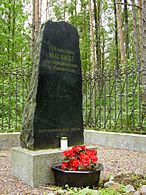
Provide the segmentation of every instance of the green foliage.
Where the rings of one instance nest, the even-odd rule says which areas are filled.
[[[30,40],[30,29],[27,27],[25,22],[28,20],[28,14],[25,13],[23,7],[24,5],[21,0],[15,0],[11,1],[9,0],[5,0],[0,3],[0,25],[1,29],[0,40],[0,46],[1,44],[0,50],[1,54],[0,59],[1,68],[0,69],[0,75],[2,75],[0,78],[0,91],[1,95],[0,102],[1,109],[0,110],[0,126],[2,127],[2,131],[19,131],[21,127],[22,110],[24,106],[24,98],[27,91],[26,91],[28,83],[28,75],[31,68],[30,54],[29,50]]]

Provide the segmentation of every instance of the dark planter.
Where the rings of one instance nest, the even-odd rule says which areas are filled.
[[[100,164],[98,169],[95,171],[65,171],[60,169],[60,166],[53,166],[52,168],[54,172],[55,184],[59,186],[65,186],[67,184],[71,187],[84,187],[89,186],[91,189],[93,186],[97,186],[99,185],[100,173],[101,169],[102,171],[102,165]]]

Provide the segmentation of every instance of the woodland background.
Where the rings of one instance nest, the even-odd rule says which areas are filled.
[[[83,105],[84,127],[101,130],[136,133],[142,133],[146,134],[146,0],[49,0],[4,0],[0,2],[0,25],[1,29],[0,38],[0,50],[1,54],[0,59],[0,123],[0,132],[20,131],[22,120],[22,114],[27,94],[29,90],[29,82],[32,70],[33,58],[35,51],[35,45],[41,24],[47,20],[60,21],[65,21],[70,23],[77,28],[80,38],[80,47],[82,66],[83,90]]]

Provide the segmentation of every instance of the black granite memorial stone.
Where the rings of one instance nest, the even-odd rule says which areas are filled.
[[[74,27],[69,24],[65,22],[56,22],[48,21],[42,26],[38,42],[33,70],[30,84],[30,88],[29,93],[24,111],[23,118],[23,122],[22,129],[20,137],[21,141],[21,146],[25,148],[33,149],[52,148],[56,148],[60,146],[60,141],[61,137],[66,136],[68,139],[70,145],[83,144],[83,130],[82,107],[82,90],[81,67],[80,55],[79,46],[79,39],[77,31]]]

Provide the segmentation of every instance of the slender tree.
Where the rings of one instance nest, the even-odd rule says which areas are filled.
[[[143,45],[142,50],[142,76],[143,92],[143,117],[144,115],[143,120],[146,120],[146,0],[142,0],[142,47]]]
[[[49,14],[48,9],[48,0],[46,0],[46,22],[48,19],[48,12]]]
[[[127,4],[128,4],[127,0],[124,0],[124,12],[125,26],[125,40],[126,54],[126,59],[129,59],[129,33],[128,24],[129,26],[128,17],[128,11]]]
[[[117,24],[118,26],[117,21],[117,14],[116,5],[116,1],[114,0],[114,16],[115,22],[114,20],[115,24],[114,29],[115,43],[115,52],[116,50],[115,55],[115,64],[117,71],[119,68],[119,60],[118,45],[118,29]]]
[[[15,0],[13,0],[13,5],[12,3],[13,7],[13,16],[12,29],[12,40],[13,38],[12,47],[12,51],[13,49],[12,56],[12,60],[14,63],[15,59],[15,54],[16,56],[15,51],[15,24],[16,16],[15,9],[16,11],[15,4]]]
[[[40,21],[40,7],[39,0],[32,0],[33,13],[32,14],[32,58],[33,58],[36,45],[36,42],[39,31],[41,19]]]
[[[33,60],[33,58],[35,47],[35,2],[36,1],[32,0],[32,40],[31,44],[32,42],[31,47],[31,54]]]
[[[139,20],[139,30],[140,42],[139,40],[140,44],[139,42],[140,46],[140,55],[142,51],[142,0],[138,0],[138,6]]]
[[[101,70],[101,63],[100,48],[100,11],[101,7],[100,0],[96,1],[97,0],[93,0],[94,11],[94,15],[95,31],[95,35],[96,41],[95,39],[96,47],[96,58],[97,68],[100,72]]]
[[[43,2],[42,1],[44,0],[40,0],[40,4],[39,17],[39,24],[41,24],[42,11],[42,4]]]
[[[139,47],[139,39],[138,34],[137,21],[137,17],[135,7],[135,0],[131,0],[132,7],[132,11],[133,23],[134,39],[135,47],[136,59],[137,63],[140,63],[140,57],[139,50],[140,52]]]
[[[89,0],[89,8],[90,22],[90,28],[91,42],[91,63],[93,68],[93,72],[95,72],[96,64],[95,48],[94,33],[94,27],[93,16],[92,1],[93,0]]]
[[[39,21],[39,0],[35,0],[35,36],[37,37],[40,25],[39,27],[40,24]]]
[[[102,40],[102,45],[101,52],[102,50],[101,54],[102,54],[101,58],[101,62],[102,74],[104,72],[105,66],[105,33],[103,28],[102,30],[102,34],[101,32]]]
[[[67,0],[64,0],[63,3],[63,16],[65,22],[66,20],[66,6]]]
[[[118,21],[118,28],[119,36],[120,44],[121,58],[121,63],[125,63],[125,53],[124,40],[122,28],[122,23],[121,10],[120,1],[118,0],[116,0],[116,10]]]

